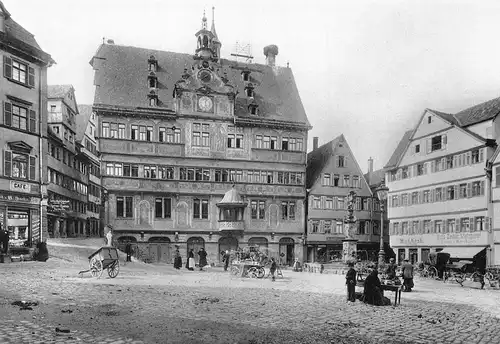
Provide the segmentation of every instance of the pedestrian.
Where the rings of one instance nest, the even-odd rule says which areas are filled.
[[[224,270],[225,271],[227,271],[229,263],[230,257],[229,250],[226,250],[223,254]]]
[[[413,287],[414,287],[413,279],[413,275],[414,269],[413,265],[409,263],[409,259],[407,257],[404,261],[402,268],[404,292],[411,292]]]
[[[125,248],[126,258],[126,262],[131,262],[132,249],[132,245],[131,244],[128,240]]]
[[[272,281],[275,281],[275,275],[274,275],[276,271],[277,267],[277,264],[274,258],[275,257],[271,257],[271,260],[270,273],[272,277]]]
[[[207,262],[207,253],[203,247],[199,250],[198,254],[199,258],[199,265],[200,271],[202,271],[204,267],[208,265]]]
[[[349,269],[346,274],[347,297],[347,301],[355,302],[355,296],[356,276],[356,271],[354,268],[354,263],[350,262],[348,263]]]
[[[106,233],[107,242],[107,246],[112,246],[112,240],[113,234],[111,228],[109,228],[107,235]]]
[[[174,268],[178,270],[182,267],[182,258],[179,249],[179,248],[176,244],[176,250],[174,254]]]
[[[365,280],[364,285],[364,292],[363,294],[364,302],[372,305],[379,306],[390,305],[390,300],[383,296],[382,287],[380,280],[378,276],[378,270],[374,268]]]
[[[188,253],[188,255],[186,263],[186,269],[191,270],[189,271],[194,271],[195,264],[194,255],[194,249],[190,249],[190,250]]]
[[[386,271],[387,279],[390,280],[395,280],[396,278],[396,269],[395,260],[394,258],[390,258],[390,261],[387,267]]]
[[[1,223],[0,226],[0,242],[2,245],[3,253],[6,254],[7,254],[9,245],[9,234],[8,230],[5,229]]]

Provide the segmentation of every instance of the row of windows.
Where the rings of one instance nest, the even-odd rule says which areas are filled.
[[[25,154],[6,150],[4,153],[4,176],[11,177],[20,179],[31,180],[36,180],[36,158],[37,157]]]
[[[99,213],[101,208],[100,205],[97,204],[92,202],[88,202],[87,205],[87,210],[90,212],[97,213],[97,214]]]
[[[280,146],[277,136],[270,136],[256,135],[255,148],[278,149],[289,151],[303,151],[304,147],[304,143],[302,138],[284,137],[280,137]],[[192,140],[192,145],[198,147],[210,147],[211,137],[211,125],[206,123],[193,123]],[[154,134],[154,127],[143,125],[130,125],[130,139],[135,140],[151,142],[155,141]],[[119,123],[103,122],[101,136],[105,138],[111,138],[126,139],[126,125]],[[173,127],[158,127],[158,142],[175,143],[181,143],[181,129]],[[244,134],[237,129],[238,133],[230,133],[235,130],[234,126],[229,126],[227,137],[227,148],[244,148]]]
[[[401,207],[427,203],[439,202],[444,201],[483,196],[485,191],[485,181],[475,181],[470,183],[464,183],[431,189],[409,192],[411,193],[405,193],[398,195],[393,195],[388,199],[388,207]]]
[[[90,183],[88,186],[89,194],[95,197],[100,198],[101,196],[101,187],[97,185]]]
[[[49,142],[48,145],[49,150],[49,154],[56,159],[63,162],[66,165],[77,170],[84,175],[88,175],[88,165],[81,161],[73,154],[68,150],[63,147],[60,147]]]
[[[62,174],[50,168],[48,170],[49,178],[49,182],[58,185],[71,191],[75,191],[82,195],[87,195],[87,185],[86,185],[67,176]]]
[[[425,162],[403,167],[397,170],[391,171],[389,178],[390,181],[394,181],[404,179],[406,179],[438,172],[460,167],[472,165],[484,162],[484,156],[483,149],[475,149],[471,151],[459,154],[446,156],[447,157],[440,157],[431,161]]]
[[[87,138],[85,138],[85,147],[89,152],[95,156],[98,156],[98,151],[95,143],[90,140]]]
[[[470,217],[439,220],[428,220],[396,222],[390,224],[390,235],[407,235],[426,234],[443,233],[466,232],[488,230],[488,219],[483,216],[476,217]]]
[[[332,174],[328,173],[324,173],[323,176],[322,185],[325,186],[344,187],[357,188],[361,188],[360,177],[356,175],[352,176],[352,177],[348,175],[343,175],[341,180],[341,176],[338,174],[333,174],[333,178],[332,179]]]
[[[334,219],[332,220],[314,220],[310,221],[309,229],[309,233],[318,234],[344,234],[344,221],[341,219]],[[380,223],[377,221],[363,220],[358,221],[357,234],[363,235],[366,234],[380,235],[379,227]],[[387,232],[387,224],[385,230]]]
[[[129,196],[117,197],[116,201],[117,217],[122,218],[129,218],[133,217],[133,197]],[[172,198],[155,198],[155,218],[170,219],[172,216]],[[209,199],[195,198],[192,205],[192,213],[194,219],[208,219],[209,207]],[[250,215],[252,219],[266,220],[266,200],[250,200]],[[296,203],[293,201],[281,201],[281,220],[295,220],[296,216]]]
[[[179,167],[152,165],[142,165],[143,172],[141,177],[151,179],[176,180],[201,181],[230,182],[240,182],[255,183],[274,184],[303,185],[304,181],[302,172],[280,172],[230,169],[217,169],[201,168]],[[111,163],[106,163],[106,175],[111,176],[139,177],[139,165],[133,164]]]
[[[4,125],[17,129],[33,133],[37,133],[37,118],[36,111],[32,110],[25,106],[14,103],[4,102]]]
[[[313,196],[312,201],[312,208],[315,209],[345,210],[347,210],[348,204],[348,196]],[[354,204],[354,211],[369,211],[373,209],[375,211],[379,211],[379,203],[378,199],[371,198],[367,197],[356,197]]]
[[[63,136],[64,140],[71,142],[69,143],[74,143],[74,137],[73,133],[64,126],[62,126],[62,129],[64,132]],[[52,125],[51,128],[57,134],[58,138],[61,130],[61,125]],[[70,116],[74,116],[73,115],[72,111],[68,108],[68,112]],[[70,123],[73,121],[69,120]]]

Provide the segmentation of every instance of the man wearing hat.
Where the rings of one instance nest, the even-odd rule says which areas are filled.
[[[396,267],[395,260],[394,258],[390,258],[390,260],[386,270],[387,279],[390,280],[394,280],[396,277]]]
[[[404,292],[411,292],[413,287],[414,287],[413,278],[413,269],[414,271],[413,265],[409,263],[409,259],[405,257],[402,267],[403,280]]]

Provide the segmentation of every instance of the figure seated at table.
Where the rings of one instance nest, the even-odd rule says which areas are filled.
[[[390,305],[391,303],[389,299],[383,296],[382,287],[380,280],[378,276],[378,270],[374,269],[367,277],[364,282],[364,286],[363,301],[366,303],[378,306]]]

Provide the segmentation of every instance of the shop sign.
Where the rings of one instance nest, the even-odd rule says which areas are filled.
[[[32,199],[36,200],[36,198],[28,197],[30,196],[14,195],[4,194],[0,194],[0,201],[18,201],[32,203],[37,203]]]
[[[13,191],[26,193],[30,193],[31,191],[31,184],[17,181],[10,181],[10,190]]]
[[[453,233],[433,234],[419,235],[397,236],[391,236],[391,246],[436,246],[459,245],[487,245],[487,237],[488,233],[483,231],[484,232],[461,232]]]
[[[70,201],[68,200],[49,200],[49,207],[53,209],[54,210],[60,210],[58,211],[65,210],[69,210],[70,208]]]

